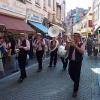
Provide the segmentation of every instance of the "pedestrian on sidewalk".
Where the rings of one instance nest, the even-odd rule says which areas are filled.
[[[34,41],[33,46],[34,47],[36,51],[36,55],[38,63],[38,68],[37,72],[41,72],[42,71],[42,67],[43,57],[45,49],[45,40],[43,38],[42,34],[40,33],[37,34],[37,39]]]
[[[74,33],[73,38],[73,39],[70,45],[68,59],[69,57],[69,70],[68,68],[69,74],[74,83],[73,93],[72,96],[75,97],[77,96],[78,89],[79,89],[80,75],[82,63],[84,51],[85,51],[85,46],[82,42],[81,44],[81,37],[79,33]]]
[[[18,62],[20,70],[20,74],[21,73],[20,77],[18,81],[21,82],[27,77],[25,68],[27,59],[27,54],[30,49],[30,44],[25,34],[26,33],[21,33],[21,37],[19,41],[18,42],[18,47],[19,51],[18,56]]]
[[[3,61],[3,57],[4,55],[7,51],[4,45],[3,46],[4,38],[5,37],[0,36],[0,73],[4,74],[4,70]]]
[[[12,67],[14,72],[16,72],[18,70],[16,62],[16,54],[15,50],[16,46],[16,42],[14,38],[15,37],[10,37],[9,42],[10,40],[9,44],[10,43],[11,57],[11,67]]]

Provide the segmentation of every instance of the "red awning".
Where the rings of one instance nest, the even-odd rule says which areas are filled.
[[[0,24],[1,22],[4,26],[5,25],[7,31],[10,32],[23,32],[28,33],[29,32],[33,32],[33,30],[29,25],[24,22],[24,20],[17,18],[12,17],[4,15],[0,15]]]

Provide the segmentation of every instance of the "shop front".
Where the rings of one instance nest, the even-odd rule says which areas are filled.
[[[48,33],[48,27],[44,26],[43,23],[44,16],[41,14],[29,9],[27,9],[27,13],[26,16],[27,14],[26,20],[27,18],[27,23],[33,28],[35,29],[36,33],[40,32],[41,33],[44,35]]]
[[[0,36],[3,36],[6,43],[7,43],[10,38],[10,37],[14,37],[15,41],[16,40],[19,38],[20,34],[21,33],[25,33],[30,34],[28,33],[33,33],[33,29],[27,24],[25,23],[24,19],[22,19],[10,16],[6,15],[0,14]],[[11,72],[12,66],[10,66],[11,63],[10,56],[6,55],[4,59],[3,60],[3,67],[5,74],[7,71],[7,74],[10,70]]]
[[[11,37],[14,37],[15,41],[18,40],[19,36],[20,38],[20,33],[25,33],[29,34],[32,33],[33,35],[34,31],[26,22],[26,4],[19,2],[21,1],[15,0],[0,0],[0,37],[4,36],[3,37],[5,42],[6,41],[8,45],[9,39],[11,39]],[[10,70],[8,69],[12,69],[10,65],[10,59],[8,56],[6,57],[5,58],[6,61],[4,61],[4,59],[3,58],[4,63],[3,61],[3,69],[0,64],[0,68],[3,72],[2,68],[3,70],[4,69],[5,74],[7,72],[8,74]],[[1,57],[0,55],[0,60],[2,61]],[[1,77],[1,73],[0,75]]]

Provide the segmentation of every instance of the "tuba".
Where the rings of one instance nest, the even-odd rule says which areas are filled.
[[[50,27],[48,31],[48,35],[51,37],[58,37],[59,33],[60,33],[60,29],[56,26],[51,26],[53,27]],[[58,48],[58,50],[57,54],[61,57],[65,58],[67,53],[67,50],[65,50],[65,46],[64,45],[60,45]]]
[[[54,26],[51,26],[48,31],[48,35],[51,37],[57,37],[58,36],[60,31],[59,31],[58,27]]]

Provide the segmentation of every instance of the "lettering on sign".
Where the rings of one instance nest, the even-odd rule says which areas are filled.
[[[0,3],[0,8],[3,9],[13,12],[17,12],[15,11],[17,10],[11,7],[6,4],[2,3]]]
[[[31,10],[27,9],[27,15],[26,13],[27,17],[27,20],[33,21],[41,23],[43,22],[43,15],[38,13]]]
[[[8,3],[7,0],[0,0],[0,9],[8,10],[9,11],[15,13],[20,14],[25,16],[26,14],[26,9],[25,5],[20,3],[21,2],[15,1],[17,2],[14,1],[13,0],[11,5],[9,1]]]

